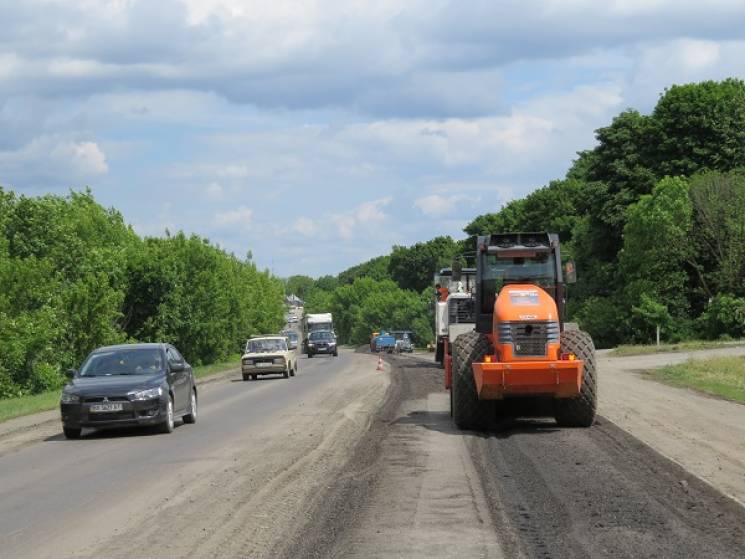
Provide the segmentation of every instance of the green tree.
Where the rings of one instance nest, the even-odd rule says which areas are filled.
[[[390,260],[390,256],[385,255],[373,258],[361,264],[352,267],[342,272],[338,276],[338,281],[342,284],[351,284],[358,278],[367,277],[376,280],[392,279],[389,270]]]
[[[417,243],[409,247],[394,246],[390,256],[389,269],[391,276],[400,288],[420,292],[432,284],[434,275],[439,269],[450,265],[453,257],[458,253],[459,246],[450,236],[439,236],[427,242]]]
[[[651,194],[643,195],[638,202],[629,206],[627,223],[624,230],[624,245],[619,257],[621,275],[626,285],[625,292],[631,305],[651,313],[652,301],[664,307],[683,324],[689,310],[687,287],[689,275],[687,268],[691,261],[690,236],[693,224],[693,208],[689,194],[689,184],[684,178],[664,178],[656,185]],[[636,316],[646,316],[640,311]]]
[[[653,112],[654,133],[651,139],[655,148],[655,166],[659,175],[684,175],[689,176],[704,170],[728,171],[745,165],[745,81],[730,78],[720,82],[708,81],[693,84],[675,85],[664,91]]]
[[[287,278],[285,285],[285,290],[287,295],[294,294],[301,299],[304,299],[307,290],[313,287],[316,283],[314,279],[308,276],[302,275],[294,275]]]
[[[702,173],[692,178],[690,194],[694,210],[694,228],[692,252],[693,263],[697,273],[696,277],[703,299],[707,300],[717,293],[728,293],[737,296],[745,296],[745,217],[745,171],[737,170],[728,173],[714,172]]]

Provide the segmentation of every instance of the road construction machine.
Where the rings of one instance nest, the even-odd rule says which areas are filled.
[[[573,263],[563,268],[558,235],[549,233],[506,233],[478,237],[477,244],[474,303],[476,327],[452,340],[452,360],[446,363],[446,385],[450,387],[451,413],[459,429],[488,429],[500,415],[524,415],[520,409],[536,409],[535,402],[540,400],[561,426],[589,427],[594,422],[597,405],[597,377],[594,344],[589,334],[565,322],[566,283],[575,281]]]
[[[435,329],[437,337],[437,343],[434,360],[448,370],[452,352],[452,343],[458,335],[473,330],[475,319],[473,293],[475,285],[476,268],[462,267],[458,261],[466,257],[460,256],[454,262],[453,268],[445,268],[435,275],[436,296],[435,309]]]

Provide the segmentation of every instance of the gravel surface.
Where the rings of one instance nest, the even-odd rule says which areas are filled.
[[[419,358],[395,357],[388,403],[360,443],[345,471],[355,474],[333,486],[286,556],[342,557],[745,557],[745,509],[601,416],[591,429],[559,429],[551,419],[505,420],[494,433],[456,433],[450,425],[447,395],[441,386],[442,371]]]

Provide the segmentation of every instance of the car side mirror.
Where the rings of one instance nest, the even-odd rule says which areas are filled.
[[[576,269],[575,264],[573,260],[568,260],[564,265],[564,281],[568,284],[572,284],[576,283],[577,279]]]
[[[181,372],[185,370],[185,364],[182,362],[175,362],[170,364],[170,370],[173,372]]]
[[[71,380],[75,377],[76,373],[77,375],[77,370],[73,369],[69,369],[65,371],[65,377]]]

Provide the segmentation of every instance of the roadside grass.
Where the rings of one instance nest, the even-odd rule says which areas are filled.
[[[232,369],[240,368],[241,354],[232,354],[227,360],[213,364],[194,367],[194,373],[196,378],[200,379]]]
[[[56,390],[33,395],[19,397],[0,400],[0,423],[13,418],[53,409],[58,405],[60,395],[60,391]]]
[[[622,357],[638,355],[643,355],[659,353],[678,352],[721,348],[741,345],[745,345],[745,340],[724,341],[722,340],[690,340],[674,344],[648,345],[622,345],[617,347],[607,354],[611,357]]]
[[[38,394],[6,399],[0,399],[0,423],[8,420],[14,418],[50,410],[56,408],[58,404],[61,390],[56,390]],[[195,378],[201,379],[239,367],[240,359],[240,354],[236,354],[231,356],[228,360],[208,365],[194,367]]]
[[[702,360],[693,359],[682,364],[666,366],[646,372],[651,378],[674,386],[691,388],[705,393],[741,403],[745,403],[745,357],[719,357]]]

